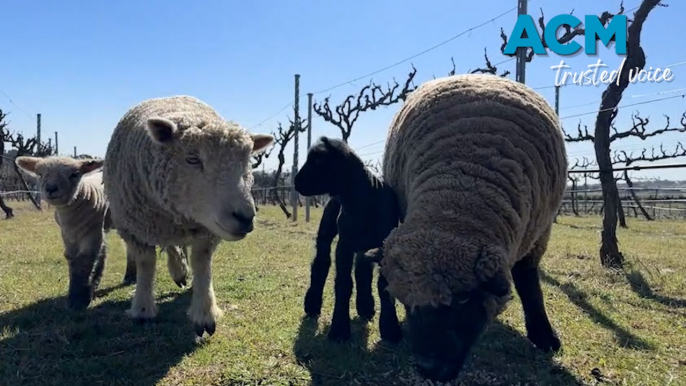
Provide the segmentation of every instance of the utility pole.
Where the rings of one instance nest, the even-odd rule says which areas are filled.
[[[55,155],[59,155],[58,138],[58,132],[56,131],[54,132],[55,136]]]
[[[39,112],[37,115],[37,135],[36,137],[37,141],[35,149],[38,153],[40,151],[42,143],[41,140],[41,115]],[[38,188],[38,184],[36,180],[36,184],[33,185],[33,189],[37,191],[35,200],[40,208],[41,204],[42,199],[40,189]],[[32,155],[36,155],[35,153]]]
[[[516,81],[525,84],[525,78],[526,56],[527,51],[526,48],[521,47],[517,49],[516,56]],[[527,14],[527,0],[518,0],[518,16]]]
[[[39,147],[41,143],[41,115],[39,112],[37,115],[37,146]]]
[[[77,148],[78,147],[74,146],[74,153],[73,155],[75,159],[77,156]]]
[[[295,84],[294,117],[295,132],[294,135],[294,154],[291,177],[291,195],[293,212],[292,215],[292,220],[297,222],[298,195],[294,185],[294,178],[298,171],[298,146],[300,126],[299,107],[299,85],[300,75],[295,73]]]
[[[307,127],[307,151],[311,146],[311,142],[312,120],[312,101],[313,93],[308,93],[308,114],[307,118],[308,122]],[[305,207],[305,212],[306,222],[310,222],[310,211],[311,197],[307,196],[305,199],[306,202]]]
[[[560,87],[561,86],[557,85],[555,87],[555,111],[559,119],[559,107]]]

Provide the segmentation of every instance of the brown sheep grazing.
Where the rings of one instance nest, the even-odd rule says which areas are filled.
[[[558,351],[561,344],[547,317],[539,279],[538,267],[547,246],[553,222],[565,190],[567,171],[567,157],[558,117],[541,96],[522,84],[492,75],[460,75],[428,81],[413,92],[393,119],[388,135],[384,158],[384,178],[397,194],[402,222],[385,240],[382,251],[381,272],[387,279],[389,293],[405,305],[412,349],[420,374],[433,380],[447,381],[457,377],[472,347],[488,323],[501,313],[512,296],[510,285],[512,280],[523,305],[528,338],[535,346],[546,351]]]

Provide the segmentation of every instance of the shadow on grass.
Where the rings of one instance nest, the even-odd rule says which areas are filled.
[[[409,346],[405,341],[397,346],[380,341],[368,348],[368,328],[373,326],[356,320],[352,325],[352,337],[350,342],[343,344],[332,343],[327,339],[328,327],[318,333],[318,323],[315,319],[303,317],[293,349],[299,364],[309,371],[311,380],[310,385],[392,385],[415,384],[423,380],[412,369],[412,361]],[[557,385],[578,385],[582,384],[577,378],[565,369],[553,362],[553,358],[534,348],[530,341],[519,332],[497,320],[491,324],[473,350],[470,358],[459,378],[450,384],[481,385],[544,384]]]
[[[187,354],[193,351],[197,345],[184,313],[190,304],[191,294],[189,290],[182,293],[170,293],[157,299],[159,314],[157,321],[141,325],[136,324],[124,313],[130,306],[130,300],[108,301],[81,312],[69,312],[65,310],[66,297],[41,300],[24,308],[0,314],[0,371],[2,383],[15,386],[24,385],[93,385],[100,384],[153,386]],[[96,296],[100,297],[120,287],[113,287],[98,291]]]
[[[626,273],[626,277],[633,291],[638,295],[644,298],[646,298],[672,308],[686,308],[686,299],[679,299],[661,295],[655,293],[641,272],[634,270],[630,272]]]
[[[544,272],[540,272],[541,280],[549,284],[557,287],[568,297],[571,302],[587,314],[596,323],[613,332],[618,345],[625,348],[630,348],[638,350],[654,350],[654,347],[650,344],[619,325],[589,302],[586,294],[571,283],[562,284],[558,281]]]

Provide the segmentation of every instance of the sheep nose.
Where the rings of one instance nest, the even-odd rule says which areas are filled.
[[[418,372],[423,376],[432,380],[442,382],[447,382],[457,377],[459,373],[459,368],[451,368],[446,366],[442,364],[437,361],[424,359],[418,359],[416,364]]]
[[[249,233],[250,232],[254,229],[253,218],[254,220],[254,215],[247,216],[243,214],[237,212],[233,212],[232,215],[237,221],[240,225],[245,233]]]
[[[55,193],[58,189],[58,187],[56,185],[52,184],[47,184],[45,187],[46,192],[52,194],[50,193]]]

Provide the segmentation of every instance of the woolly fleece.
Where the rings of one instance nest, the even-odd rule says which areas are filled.
[[[177,245],[187,245],[194,236],[214,237],[208,229],[191,218],[195,207],[208,206],[206,201],[216,198],[210,196],[198,196],[192,192],[214,189],[208,181],[202,181],[208,189],[199,186],[198,172],[188,173],[176,159],[183,157],[181,146],[161,146],[152,140],[146,129],[146,119],[153,117],[165,118],[177,124],[178,132],[176,140],[189,149],[197,149],[205,159],[212,159],[212,163],[227,169],[242,162],[249,168],[248,160],[253,144],[251,136],[234,122],[226,121],[210,106],[194,97],[186,96],[148,99],[130,109],[122,118],[113,133],[106,155],[108,162],[104,169],[104,180],[111,207],[113,221],[123,238],[128,239],[133,235],[137,241],[148,245],[166,247]],[[227,154],[226,147],[236,149],[224,159],[214,158]],[[245,170],[247,183],[252,183],[252,173]]]
[[[385,239],[381,270],[388,280],[390,293],[407,306],[449,304],[453,296],[467,293],[500,273],[511,281],[510,268],[538,243],[545,245],[565,189],[567,170],[567,160],[563,136],[556,114],[539,94],[519,83],[492,75],[459,75],[426,82],[410,95],[393,119],[387,138],[383,166],[385,180],[395,189],[399,203],[402,223]],[[499,313],[509,297],[504,294],[502,298],[485,305],[491,315]]]
[[[106,246],[104,237],[108,207],[108,203],[102,183],[102,160],[78,160],[70,157],[52,156],[44,158],[21,156],[15,159],[17,166],[34,177],[38,177],[44,199],[55,207],[54,218],[60,229],[64,247],[64,255],[68,262],[70,278],[68,300],[68,307],[85,308],[92,299],[93,291],[98,287],[104,270],[106,257]]]

